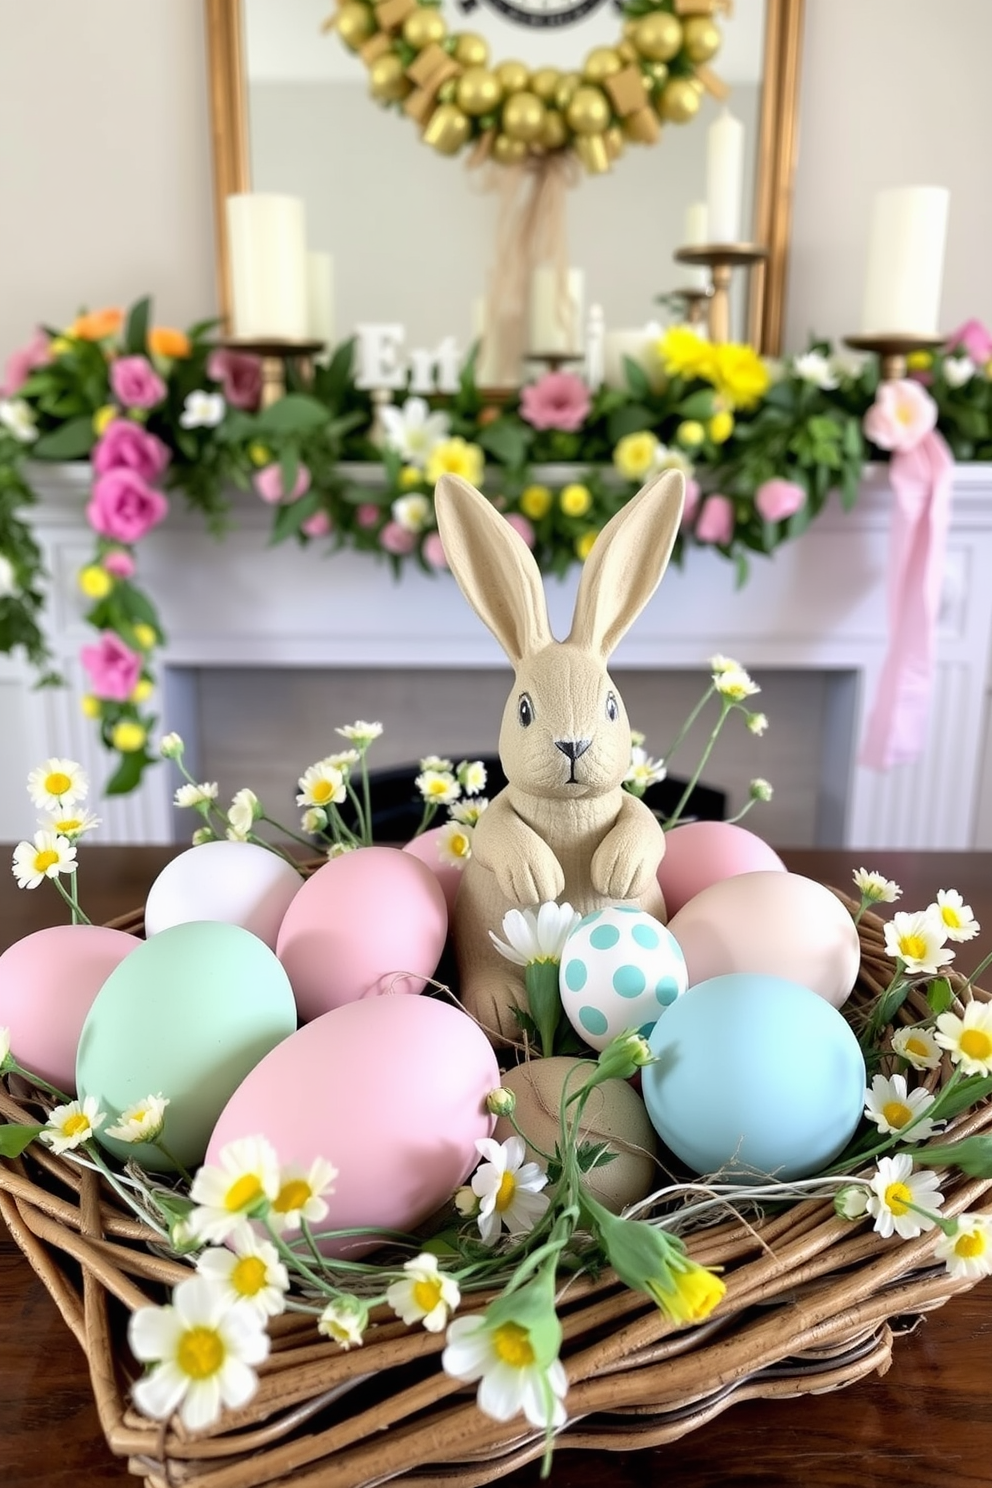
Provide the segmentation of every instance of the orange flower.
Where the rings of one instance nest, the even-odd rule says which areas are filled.
[[[190,340],[185,332],[169,327],[154,327],[148,332],[147,341],[149,350],[156,356],[175,359],[189,357],[191,350]]]
[[[66,335],[79,339],[91,341],[100,341],[115,335],[122,327],[124,318],[122,310],[115,308],[109,308],[80,315],[67,330]]]

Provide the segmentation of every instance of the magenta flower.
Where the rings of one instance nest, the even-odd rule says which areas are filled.
[[[699,507],[701,496],[701,488],[698,481],[693,477],[687,477],[685,483],[685,491],[683,509],[680,524],[682,528],[689,527]]]
[[[225,348],[218,348],[210,353],[206,365],[207,374],[213,380],[221,383],[224,398],[231,407],[254,412],[260,404],[263,382],[261,359],[254,355]]]
[[[144,356],[137,355],[119,358],[110,365],[110,381],[114,394],[125,408],[151,409],[164,400],[166,393],[165,383]]]
[[[935,401],[918,383],[908,379],[896,379],[879,384],[874,403],[863,416],[864,433],[879,448],[892,451],[905,451],[915,448],[936,425],[938,409]]]
[[[116,578],[124,580],[130,579],[136,571],[136,563],[131,554],[122,549],[114,549],[104,554],[103,565],[107,572]]]
[[[166,517],[170,506],[166,497],[146,484],[132,469],[119,468],[98,476],[94,483],[91,500],[86,508],[87,519],[96,532],[117,542],[132,545]]]
[[[301,531],[310,537],[314,538],[327,535],[332,529],[331,516],[325,511],[319,509],[301,523]]]
[[[427,563],[434,569],[448,569],[449,566],[440,534],[433,530],[425,537],[422,548],[423,555]]]
[[[356,510],[356,521],[358,526],[369,531],[377,527],[382,515],[382,509],[373,503],[361,503]]]
[[[385,525],[379,535],[379,539],[383,549],[389,553],[399,556],[409,554],[416,545],[416,535],[397,522],[390,520]]]
[[[972,318],[967,321],[948,337],[945,349],[951,352],[959,350],[967,354],[977,366],[982,366],[992,358],[992,333],[977,319]]]
[[[548,372],[535,383],[526,386],[522,389],[520,401],[520,415],[536,429],[572,432],[579,430],[590,411],[591,403],[588,388],[579,376],[566,372]]]
[[[163,442],[140,425],[128,419],[114,418],[94,447],[91,462],[99,475],[115,469],[128,468],[146,482],[152,482],[164,472],[170,461],[170,452]]]
[[[18,393],[32,371],[52,361],[49,339],[40,329],[36,329],[32,339],[23,347],[10,354],[5,367],[5,378],[0,390],[0,397],[12,398]]]
[[[107,631],[101,634],[98,645],[89,645],[81,648],[80,656],[82,664],[89,674],[92,693],[99,698],[112,701],[124,702],[129,698],[140,678],[142,666],[142,657],[130,649],[115,632]]]
[[[274,462],[258,471],[253,478],[253,484],[256,492],[263,501],[274,504],[284,500],[291,502],[300,498],[309,490],[311,482],[310,472],[305,465],[299,464],[292,492],[286,497],[283,485],[281,467]]]
[[[791,517],[806,504],[807,494],[803,487],[794,482],[779,478],[764,481],[758,488],[755,494],[755,506],[762,517],[769,522],[777,522]]]
[[[526,517],[519,513],[511,513],[506,515],[506,520],[524,541],[528,548],[533,549],[535,541],[535,532],[532,524]]]
[[[695,536],[699,542],[726,546],[733,537],[735,523],[733,503],[725,495],[714,494],[707,497],[703,503],[695,529]]]

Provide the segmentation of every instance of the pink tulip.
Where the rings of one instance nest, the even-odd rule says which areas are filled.
[[[533,549],[535,542],[535,531],[530,521],[520,513],[511,513],[506,515],[506,520],[524,541],[528,548]]]
[[[256,492],[263,501],[272,504],[285,500],[290,502],[298,499],[309,490],[311,482],[310,472],[305,465],[299,465],[292,491],[287,499],[284,494],[281,467],[274,462],[258,471],[253,478],[253,484]]]
[[[140,678],[143,658],[128,647],[115,632],[108,631],[101,634],[99,644],[81,647],[80,658],[90,677],[91,691],[99,698],[113,701],[124,702],[129,698]]]
[[[431,567],[437,569],[445,569],[449,567],[440,535],[436,532],[430,532],[424,539],[422,550],[424,558]]]
[[[880,383],[874,404],[866,412],[863,419],[864,431],[869,440],[883,450],[904,451],[914,449],[935,426],[937,419],[937,406],[932,397],[917,383],[907,378]]]
[[[372,503],[361,503],[356,510],[356,521],[358,526],[366,530],[377,528],[382,516],[382,508]]]
[[[130,419],[114,418],[92,450],[92,464],[99,475],[115,469],[128,468],[146,482],[154,481],[164,472],[170,462],[170,453],[164,442]]]
[[[992,333],[977,319],[972,318],[967,321],[948,337],[945,348],[948,352],[961,351],[967,354],[977,366],[982,366],[992,358]]]
[[[165,496],[146,485],[134,471],[126,468],[119,468],[98,476],[94,483],[91,499],[85,510],[87,519],[96,532],[117,542],[132,545],[166,517],[170,506]]]
[[[807,493],[803,487],[794,482],[779,478],[765,481],[755,492],[755,506],[762,517],[769,522],[777,522],[791,517],[807,503]]]
[[[685,492],[683,509],[680,526],[684,528],[690,526],[699,506],[701,495],[701,488],[698,481],[692,477],[688,477],[685,482]]]
[[[329,515],[326,511],[318,510],[301,523],[301,531],[311,538],[315,538],[327,535],[332,530],[332,523]]]
[[[255,411],[260,403],[263,383],[262,362],[257,356],[224,348],[218,348],[211,352],[206,363],[206,371],[210,378],[221,383],[224,398],[230,406],[248,411]]]
[[[166,386],[162,379],[143,355],[120,357],[110,365],[110,383],[116,397],[125,408],[152,409],[166,398]]]
[[[590,411],[591,403],[589,389],[579,376],[567,372],[548,372],[536,382],[523,387],[520,399],[520,415],[536,429],[572,432],[579,430]]]
[[[391,520],[385,524],[379,536],[379,540],[384,550],[399,557],[410,553],[416,545],[416,535],[396,522]]]
[[[707,497],[703,503],[695,529],[695,536],[699,542],[726,546],[734,535],[735,519],[733,503],[725,495],[714,494]]]
[[[136,571],[136,564],[132,556],[123,549],[113,549],[106,554],[103,559],[103,568],[116,578],[124,580],[130,579]]]
[[[20,390],[32,371],[52,361],[49,339],[40,329],[36,330],[30,342],[10,354],[6,364],[4,381],[0,389],[0,397],[13,398]]]

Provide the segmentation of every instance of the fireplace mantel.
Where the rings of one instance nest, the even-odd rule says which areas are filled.
[[[880,774],[857,764],[857,748],[885,656],[890,495],[884,466],[868,469],[854,512],[832,503],[806,534],[766,559],[754,557],[747,585],[735,590],[733,566],[713,553],[693,549],[682,569],[670,569],[652,602],[616,652],[615,666],[660,671],[700,668],[718,650],[735,655],[750,669],[811,669],[845,679],[826,715],[823,843],[866,848],[966,848],[972,845],[982,762],[992,620],[992,466],[960,466],[955,469],[953,507],[938,632],[938,654],[928,740],[918,762]],[[163,727],[196,728],[184,712],[183,676],[193,669],[223,667],[470,668],[506,665],[499,648],[466,605],[450,576],[407,572],[397,581],[386,564],[366,555],[268,545],[271,510],[250,498],[236,495],[232,530],[219,542],[206,534],[200,515],[178,510],[139,547],[140,577],[158,603],[168,642],[163,654]],[[81,759],[97,782],[107,776],[107,761],[79,704],[85,688],[77,657],[88,636],[74,576],[92,552],[83,512],[89,474],[84,466],[34,467],[33,479],[41,500],[32,517],[52,579],[47,627],[51,647],[70,684],[64,689],[36,691],[26,665],[1,657],[0,839],[18,839],[31,827],[23,782],[30,767],[53,752]],[[132,797],[100,803],[103,842],[170,841],[173,836],[170,775],[157,767]],[[547,581],[553,629],[562,636],[569,628],[578,572]]]

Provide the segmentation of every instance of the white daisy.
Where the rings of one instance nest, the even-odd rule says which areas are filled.
[[[213,830],[208,826],[202,826],[194,830],[191,836],[191,844],[195,846],[218,840]]]
[[[935,1250],[936,1258],[944,1261],[949,1275],[976,1280],[992,1274],[992,1218],[986,1215],[974,1215],[962,1214],[957,1217],[955,1232],[951,1235],[944,1235],[938,1243]]]
[[[320,1333],[336,1342],[342,1349],[347,1350],[353,1346],[362,1346],[364,1339],[364,1332],[368,1322],[368,1305],[358,1297],[343,1294],[328,1303],[318,1319],[317,1328]]]
[[[957,357],[946,357],[943,364],[944,374],[949,387],[955,389],[963,386],[974,377],[977,367],[971,357],[965,354]]]
[[[719,653],[709,658],[708,665],[710,671],[715,677],[726,672],[736,672],[744,670],[739,662],[734,659]]]
[[[490,801],[485,797],[478,797],[473,800],[462,800],[452,804],[449,810],[449,818],[466,826],[475,826],[483,813],[488,807]]]
[[[340,771],[346,778],[353,767],[360,762],[362,757],[360,752],[354,749],[350,749],[326,756],[321,763]]]
[[[159,752],[163,758],[179,759],[184,751],[184,742],[179,734],[175,732],[170,732],[161,739],[159,746]]]
[[[485,788],[487,781],[487,772],[484,763],[480,760],[461,761],[457,767],[456,778],[467,796],[476,796]]]
[[[201,1430],[216,1421],[223,1407],[240,1408],[254,1395],[258,1380],[251,1366],[261,1363],[269,1353],[269,1341],[260,1310],[243,1302],[229,1303],[220,1289],[204,1277],[195,1276],[175,1287],[171,1306],[139,1308],[131,1317],[128,1333],[130,1348],[137,1359],[154,1364],[154,1368],[133,1386],[133,1398],[139,1410],[153,1419],[166,1419],[178,1409],[182,1423],[189,1430]]]
[[[746,714],[746,726],[751,733],[759,737],[763,735],[767,730],[769,721],[766,715],[760,712]]]
[[[840,1217],[851,1221],[864,1217],[868,1211],[868,1202],[870,1194],[867,1184],[859,1182],[844,1187],[835,1194],[833,1206],[836,1214]]]
[[[460,1302],[460,1291],[454,1279],[440,1273],[436,1256],[425,1252],[404,1263],[405,1277],[391,1284],[387,1289],[386,1301],[408,1327],[421,1321],[428,1332],[441,1332],[446,1325],[449,1317],[457,1308]]]
[[[179,422],[184,429],[191,429],[200,427],[215,428],[222,422],[226,409],[225,398],[219,393],[198,389],[188,394],[185,399],[183,411],[180,415]]]
[[[894,1233],[904,1238],[912,1238],[933,1228],[935,1222],[926,1211],[940,1210],[945,1198],[939,1191],[937,1175],[929,1171],[914,1172],[912,1159],[908,1154],[900,1153],[893,1157],[884,1157],[879,1160],[876,1172],[869,1185],[871,1192],[867,1208],[875,1220],[874,1229],[886,1239]]]
[[[446,413],[431,411],[426,401],[419,397],[407,398],[401,409],[389,404],[379,410],[380,422],[384,432],[384,443],[399,454],[408,463],[423,469],[435,447],[447,437],[451,421]]]
[[[420,769],[422,772],[427,771],[450,772],[454,771],[454,766],[451,760],[434,755],[430,755],[420,760]]]
[[[72,841],[101,826],[101,819],[87,810],[83,809],[78,811],[66,813],[51,813],[42,824],[44,830],[52,832],[57,836],[65,837]]]
[[[444,865],[461,869],[472,855],[472,828],[454,820],[450,820],[441,827],[437,837],[437,848],[439,860]]]
[[[942,1051],[931,1031],[923,1027],[902,1027],[892,1034],[891,1044],[892,1050],[917,1070],[934,1069],[941,1063]]]
[[[411,493],[395,500],[391,507],[391,516],[400,526],[411,533],[418,534],[431,524],[432,512],[432,504],[429,497],[421,493]]]
[[[880,903],[892,903],[900,896],[902,891],[898,884],[874,870],[868,870],[862,867],[854,871],[853,880],[862,897],[869,902]]]
[[[746,697],[756,694],[761,690],[744,668],[738,667],[715,672],[713,676],[713,685],[718,694],[732,702],[741,702]]]
[[[870,1090],[866,1091],[865,1115],[884,1134],[894,1133],[904,1134],[904,1140],[911,1143],[930,1138],[936,1129],[934,1121],[923,1115],[935,1102],[935,1097],[921,1086],[909,1092],[904,1074],[896,1074],[887,1078],[881,1075],[874,1076]]]
[[[503,917],[502,930],[506,940],[502,941],[490,930],[490,937],[500,954],[513,963],[525,967],[534,962],[560,961],[566,940],[581,920],[581,916],[567,903],[557,904],[553,901],[547,901],[536,908],[510,910]]]
[[[228,837],[232,831],[242,840],[247,839],[255,823],[262,815],[262,807],[255,793],[248,788],[242,788],[233,796],[227,815],[229,826]]]
[[[170,1099],[159,1095],[150,1095],[123,1110],[115,1125],[106,1127],[106,1135],[128,1143],[152,1142],[161,1134],[164,1126],[166,1108],[170,1103]]]
[[[320,808],[313,807],[307,809],[301,816],[301,826],[303,831],[310,835],[320,834],[325,830],[328,824],[327,812]]]
[[[416,777],[415,784],[425,802],[441,805],[453,804],[459,797],[461,789],[453,773],[428,768]]]
[[[51,812],[60,812],[83,800],[88,794],[89,784],[87,775],[81,765],[71,760],[53,757],[31,771],[28,777],[28,791],[33,804],[40,810]]]
[[[69,839],[49,831],[40,830],[34,834],[33,844],[24,840],[14,848],[12,870],[19,887],[23,889],[33,889],[40,885],[44,878],[56,878],[62,873],[73,873],[76,868],[76,847]]]
[[[361,753],[384,732],[382,722],[368,722],[364,720],[357,720],[354,724],[334,729],[338,734],[353,741]]]
[[[441,1363],[445,1372],[465,1382],[480,1381],[476,1402],[483,1413],[499,1421],[507,1421],[522,1411],[531,1424],[543,1430],[564,1425],[567,1419],[563,1401],[568,1385],[564,1368],[557,1357],[545,1364],[540,1363],[530,1328],[511,1319],[492,1327],[484,1316],[456,1318],[449,1326]]]
[[[966,1005],[963,1019],[950,1012],[941,1014],[936,1021],[937,1031],[935,1035],[936,1042],[943,1048],[949,1051],[952,1062],[960,1066],[964,1075],[992,1076],[992,1004],[973,1001]]]
[[[204,1241],[220,1244],[233,1232],[244,1217],[266,1210],[279,1192],[279,1169],[277,1156],[271,1145],[262,1137],[249,1137],[230,1142],[219,1153],[219,1166],[203,1165],[195,1175],[189,1195],[196,1207],[189,1215],[190,1229]]]
[[[22,398],[0,400],[0,422],[20,443],[31,443],[39,437],[34,412],[29,404]]]
[[[974,938],[979,932],[980,926],[974,916],[971,906],[964,903],[960,893],[953,889],[938,891],[936,903],[929,906],[927,910],[942,922],[948,939],[954,942],[962,942]]]
[[[298,780],[299,792],[296,797],[296,804],[300,806],[325,808],[329,805],[343,802],[347,795],[346,785],[341,771],[322,761],[309,767]]]
[[[290,1285],[288,1272],[273,1244],[257,1238],[250,1225],[242,1222],[223,1247],[212,1247],[201,1254],[196,1263],[196,1272],[219,1288],[226,1303],[244,1302],[254,1308],[264,1318],[277,1315],[285,1310],[285,1297]]]
[[[501,1144],[491,1138],[476,1139],[476,1148],[484,1159],[471,1180],[471,1188],[481,1201],[478,1222],[481,1237],[485,1244],[494,1244],[499,1237],[503,1223],[512,1236],[530,1231],[549,1207],[549,1197],[541,1192],[548,1182],[547,1175],[536,1162],[524,1162],[526,1147],[522,1138],[514,1135]]]
[[[334,842],[327,847],[326,852],[326,859],[333,860],[349,853],[357,850],[357,844],[341,842]]]
[[[324,1196],[333,1193],[338,1170],[329,1162],[318,1156],[310,1165],[309,1169],[294,1165],[281,1168],[279,1176],[279,1186],[269,1214],[270,1221],[277,1230],[299,1229],[303,1219],[310,1225],[319,1223],[326,1217],[329,1207]]]
[[[97,1098],[88,1095],[81,1104],[78,1099],[58,1106],[52,1110],[40,1135],[57,1155],[73,1149],[92,1138],[105,1119],[105,1113],[98,1110]]]
[[[642,792],[655,783],[663,781],[667,775],[667,769],[662,761],[651,759],[642,746],[634,745],[631,751],[631,760],[623,783],[632,785]]]
[[[218,794],[218,786],[216,782],[185,783],[176,789],[173,802],[177,807],[186,808],[194,808],[214,801]]]
[[[839,378],[830,358],[818,351],[813,350],[796,356],[792,360],[793,372],[798,378],[823,390],[834,390],[839,384]]]
[[[897,912],[884,927],[884,934],[886,954],[903,962],[907,973],[932,975],[954,958],[955,952],[946,948],[946,930],[942,921],[927,911]]]

